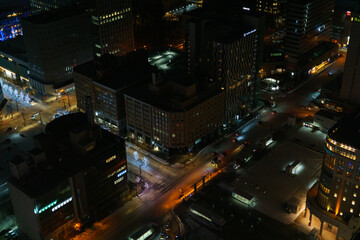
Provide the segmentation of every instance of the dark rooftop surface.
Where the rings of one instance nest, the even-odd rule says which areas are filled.
[[[59,169],[53,168],[55,169],[51,169],[44,171],[38,171],[34,174],[32,174],[25,180],[27,181],[19,181],[15,177],[11,177],[8,181],[12,184],[20,189],[31,198],[34,198],[44,193],[53,188],[58,184],[66,180],[68,177],[64,172]]]
[[[340,143],[346,144],[359,150],[360,148],[360,112],[358,109],[357,112],[349,116],[342,119],[331,128],[328,133],[329,137]]]
[[[63,116],[55,119],[46,125],[45,131],[46,135],[47,133],[51,133],[55,135],[63,135],[64,133],[72,131],[73,132],[78,132],[83,130],[89,127],[90,126],[88,121],[86,115],[82,113],[74,113],[72,114],[65,115]]]
[[[46,24],[62,20],[68,18],[83,14],[87,14],[86,12],[82,11],[72,8],[63,8],[55,10],[54,10],[35,15],[28,17],[22,21],[37,24]]]
[[[13,39],[8,39],[10,40],[0,42],[0,52],[2,52],[9,55],[21,60],[25,62],[27,62],[27,58],[26,53],[24,40],[23,36],[19,36]]]
[[[329,111],[322,109],[315,113],[315,115],[317,115],[322,116],[327,118],[330,119],[337,120],[335,119],[340,120],[340,119],[343,115],[344,114],[340,113]]]
[[[147,53],[139,49],[138,51],[131,53],[126,56],[116,56],[107,54],[103,55],[100,59],[90,61],[86,63],[79,65],[74,68],[74,72],[92,79],[96,83],[100,84],[114,90],[122,89],[132,85],[140,81],[152,78],[150,73],[151,67],[147,60]]]

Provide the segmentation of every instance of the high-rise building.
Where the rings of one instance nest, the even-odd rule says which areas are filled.
[[[30,3],[34,14],[36,14],[54,9],[71,7],[75,7],[81,10],[85,10],[91,14],[91,31],[93,39],[92,40],[95,56],[100,57],[102,54],[107,53],[118,55],[124,55],[134,50],[134,37],[132,21],[132,9],[131,0],[54,0],[31,0]]]
[[[126,120],[129,138],[137,143],[142,143],[154,148],[170,154],[178,151],[187,152],[207,140],[213,134],[222,127],[224,120],[225,91],[221,89],[220,84],[209,81],[208,84],[197,82],[186,77],[185,71],[181,55],[172,54],[159,58],[161,54],[154,57],[161,60],[154,60],[160,62],[170,57],[172,64],[167,65],[168,60],[165,60],[165,64],[157,64],[158,68],[154,68],[151,75],[146,84],[128,90],[124,93],[125,97]]]
[[[134,50],[134,37],[132,21],[132,11],[131,0],[95,0],[91,7],[92,21],[92,28],[94,40],[95,54],[98,57],[105,53],[115,54],[121,56]]]
[[[324,144],[325,154],[321,172],[319,182],[310,188],[307,194],[306,207],[306,211],[310,211],[309,227],[311,226],[313,215],[317,217],[321,222],[320,235],[321,235],[324,227],[328,227],[337,228],[337,234],[336,239],[341,239],[350,240],[352,235],[360,226],[360,199],[359,201],[360,193],[360,158],[359,139],[360,119],[359,110],[356,113],[342,119],[329,130]]]
[[[71,83],[73,67],[93,59],[93,48],[91,39],[89,15],[87,13],[66,9],[53,11],[26,18],[22,23],[23,27],[26,52],[29,64],[30,78],[30,84],[41,94],[47,94],[56,92],[60,88],[67,84]]]
[[[49,239],[71,239],[72,230],[76,223],[81,224],[102,218],[119,207],[125,202],[128,195],[127,178],[127,167],[125,145],[124,140],[112,134],[89,122],[86,115],[82,113],[76,113],[63,116],[54,120],[47,125],[44,132],[34,136],[34,142],[35,148],[29,151],[29,157],[25,159],[18,157],[9,162],[12,175],[8,182],[10,196],[19,229],[32,240]]]
[[[188,56],[187,67],[188,74],[195,79],[201,79],[205,76],[222,84],[226,92],[226,121],[241,117],[252,107],[255,93],[254,88],[256,80],[257,67],[260,67],[260,61],[262,54],[258,51],[257,46],[261,40],[259,39],[257,30],[259,29],[259,35],[263,37],[263,28],[261,28],[261,21],[254,16],[250,16],[248,12],[239,16],[237,20],[231,19],[224,22],[218,20],[224,13],[215,13],[204,9],[200,9],[186,15],[185,14],[186,24],[185,50]]]
[[[77,99],[77,106],[82,112],[86,112],[90,108],[92,113],[87,113],[93,115],[95,122],[107,128],[112,132],[116,134],[126,133],[125,109],[123,92],[127,89],[141,82],[143,82],[151,76],[150,71],[150,65],[148,62],[148,56],[146,50],[138,50],[138,51],[130,53],[125,56],[117,56],[106,54],[95,60],[77,66],[74,70],[74,75],[75,88]],[[91,98],[91,108],[88,104],[87,96]]]
[[[271,14],[275,14],[273,15],[279,14],[279,0],[256,0],[256,9],[257,11],[266,13]]]
[[[360,18],[359,14],[352,16],[351,18],[352,22],[351,27],[350,40],[347,53],[344,69],[342,84],[340,92],[340,98],[345,101],[352,103],[360,104]]]
[[[43,12],[66,7],[70,7],[74,5],[76,0],[30,0],[30,9],[33,15],[36,14],[42,13]]]
[[[287,66],[288,71],[293,72],[292,76],[306,76],[311,69],[317,65],[328,59],[336,46],[335,44],[329,44],[332,25],[332,18],[334,7],[334,0],[294,0],[287,4],[285,25],[286,31],[284,42],[284,48],[286,56]]]

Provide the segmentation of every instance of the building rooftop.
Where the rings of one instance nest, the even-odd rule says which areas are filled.
[[[2,53],[10,57],[16,58],[25,62],[27,62],[27,58],[26,53],[24,40],[23,36],[18,36],[15,38],[0,42],[0,53]]]
[[[75,67],[74,70],[77,74],[83,75],[91,79],[95,82],[99,84],[107,87],[116,91],[124,88],[134,84],[140,81],[151,78],[151,67],[148,62],[148,58],[146,50],[140,50],[130,53],[125,56],[118,56],[107,54],[102,55],[99,59],[93,60]]]
[[[360,146],[360,112],[358,109],[356,112],[349,116],[345,117],[342,119],[331,128],[328,133],[329,137],[340,143],[346,144],[359,150],[360,149],[359,144]]]
[[[83,14],[87,14],[86,12],[73,8],[60,8],[62,9],[58,9],[50,11],[49,11],[35,15],[28,17],[22,21],[36,24],[47,24],[62,20],[68,18]]]
[[[343,114],[331,111],[327,111],[327,110],[322,109],[315,113],[315,115],[316,115],[325,117],[329,119],[336,120],[340,120],[340,119],[343,115]]]

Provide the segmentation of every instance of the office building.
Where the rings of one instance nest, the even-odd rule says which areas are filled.
[[[30,17],[22,21],[23,26],[25,45],[29,65],[30,79],[30,83],[35,90],[40,94],[52,94],[58,92],[64,86],[72,82],[72,75],[73,67],[93,59],[93,51],[90,30],[90,21],[88,13],[66,9],[61,10],[52,11]]]
[[[162,151],[169,154],[176,152],[181,152],[185,153],[197,146],[200,143],[204,142],[221,128],[224,121],[225,91],[221,89],[220,85],[212,82],[200,84],[186,77],[184,66],[182,62],[174,57],[171,57],[173,64],[169,64],[166,68],[159,64],[159,68],[154,68],[151,77],[146,84],[130,89],[124,93],[125,97],[126,120],[128,132],[130,140]]]
[[[29,11],[27,10],[19,10],[17,11],[5,12],[0,14],[0,41],[4,41],[10,39],[17,38],[15,37],[20,36],[23,34],[22,29],[20,22],[21,18],[25,18],[29,15]]]
[[[0,86],[0,110],[3,108],[7,101],[4,97],[1,85]]]
[[[290,2],[287,4],[285,26],[286,30],[284,42],[284,48],[286,56],[287,66],[287,70],[290,71],[295,78],[303,77],[310,73],[313,68],[327,60],[333,53],[337,45],[329,43],[332,24],[332,18],[334,7],[334,0],[296,0]]]
[[[124,140],[112,134],[89,122],[86,115],[81,112],[63,116],[54,120],[47,125],[44,132],[34,136],[34,144],[35,148],[29,151],[29,158],[25,159],[18,157],[9,162],[12,175],[8,182],[11,200],[19,229],[32,240],[43,239],[70,239],[75,224],[82,224],[102,218],[122,205],[126,200],[128,195],[127,180],[127,166]]]
[[[30,0],[30,7],[32,15],[38,14],[43,12],[50,11],[56,9],[67,7],[71,7],[72,6],[76,3],[75,0]]]
[[[132,9],[131,0],[96,0],[92,6],[90,11],[92,16],[92,28],[94,40],[94,47],[95,56],[98,57],[105,53],[115,54],[121,56],[134,50],[134,37],[132,21]]]
[[[138,50],[138,51],[130,53],[125,56],[117,56],[105,54],[98,59],[77,66],[74,70],[74,76],[75,88],[77,99],[77,106],[82,112],[86,112],[88,103],[91,107],[91,113],[94,117],[94,121],[115,134],[126,133],[125,109],[123,93],[126,89],[144,81],[146,79],[150,78],[150,65],[148,62],[148,56],[146,50]]]
[[[319,181],[315,185],[311,187],[307,194],[307,198],[306,202],[307,206],[305,217],[310,211],[309,226],[311,226],[313,217],[317,217],[321,221],[320,236],[322,233],[323,229],[332,229],[337,228],[337,232],[336,239],[341,239],[350,240],[353,234],[360,226],[360,199],[359,201],[360,193],[360,156],[359,143],[360,137],[359,133],[360,125],[360,116],[358,112],[348,117],[342,119],[329,130],[324,144],[325,154]]]
[[[277,14],[279,14],[279,6],[280,1],[278,0],[256,0],[256,10],[260,12],[276,15]]]
[[[9,81],[19,84],[29,83],[29,66],[27,58],[23,36],[19,36],[14,39],[10,39],[6,41],[0,42],[0,76],[4,78]]]
[[[185,50],[188,56],[187,67],[188,74],[195,79],[200,79],[205,76],[210,79],[213,79],[222,84],[226,92],[226,121],[230,121],[242,117],[249,111],[253,104],[255,92],[256,78],[257,69],[260,68],[262,52],[258,51],[257,46],[259,43],[262,47],[262,39],[257,35],[263,36],[263,26],[262,24],[264,19],[251,13],[243,13],[235,20],[228,19],[225,21],[219,21],[219,18],[223,16],[222,12],[214,14],[214,12],[206,9],[199,9],[185,15],[186,25]]]
[[[34,14],[37,14],[55,9],[66,8],[73,7],[88,12],[91,16],[91,28],[92,40],[88,42],[93,42],[94,56],[99,57],[105,53],[115,54],[121,56],[134,50],[134,42],[132,18],[132,7],[131,0],[64,0],[31,0],[30,4]]]
[[[350,40],[344,68],[344,71],[342,83],[340,91],[340,99],[350,103],[360,104],[360,44],[360,18],[358,14],[350,18],[352,19],[351,29]]]

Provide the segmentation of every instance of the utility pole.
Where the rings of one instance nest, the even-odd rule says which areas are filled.
[[[69,92],[67,95],[68,99],[68,103],[69,107],[71,106],[70,101]]]
[[[22,112],[22,116],[24,121],[23,125],[24,124],[25,127],[26,125],[25,116],[24,112]]]
[[[43,111],[39,111],[40,122],[42,126],[43,124],[41,113]]]

